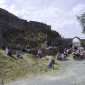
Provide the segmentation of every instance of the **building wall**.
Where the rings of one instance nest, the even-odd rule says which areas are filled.
[[[34,21],[31,21],[27,23],[27,28],[31,30],[38,30],[49,29],[50,31],[51,27],[51,26],[43,23]]]

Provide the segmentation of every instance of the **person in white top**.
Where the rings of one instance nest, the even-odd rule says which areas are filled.
[[[6,50],[7,55],[9,51],[9,50],[6,46],[5,52]]]
[[[84,52],[84,57],[85,55],[85,50]]]
[[[42,55],[42,52],[39,48],[38,53],[38,54],[41,59]]]
[[[65,56],[63,52],[61,56],[64,61],[65,57]]]

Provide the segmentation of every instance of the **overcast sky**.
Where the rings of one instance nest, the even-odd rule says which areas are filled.
[[[55,30],[60,33],[63,37],[68,38],[72,38],[76,36],[81,37],[79,38],[85,39],[85,34],[80,33],[82,32],[82,29],[78,21],[77,20],[76,15],[80,15],[85,12],[85,0],[0,0],[0,7],[5,9],[21,18],[26,20],[29,21],[36,21],[45,23],[49,25],[51,25],[52,30]]]

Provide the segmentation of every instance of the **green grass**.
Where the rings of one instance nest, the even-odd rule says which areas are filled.
[[[31,77],[35,75],[35,74],[47,72],[53,68],[47,68],[47,65],[49,60],[44,58],[40,59],[42,58],[35,58],[31,55],[26,53],[21,52],[21,53],[23,57],[23,59],[17,59],[15,55],[14,54],[14,58],[10,58],[12,57],[6,55],[6,53],[2,50],[0,50],[0,69],[2,73],[2,77],[4,82],[7,82],[20,79],[22,78]],[[58,65],[55,65],[55,69],[54,69],[55,71],[58,67]]]

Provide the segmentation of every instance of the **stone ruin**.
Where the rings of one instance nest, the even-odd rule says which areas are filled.
[[[0,8],[0,43],[3,38],[3,31],[9,29],[14,29],[23,30],[27,29],[34,30],[42,30],[47,29],[51,30],[51,26],[40,22],[32,21],[27,22],[27,20],[21,19],[14,15],[5,10]]]
[[[83,46],[84,48],[85,44],[85,39],[80,39],[79,37],[76,37],[72,38],[62,38],[61,40],[62,44],[61,42],[62,47],[65,47],[63,48],[68,47],[71,45],[72,45],[73,39],[77,38],[79,41],[79,47]]]
[[[51,30],[51,26],[40,22],[32,21],[27,22],[27,20],[21,19],[16,16],[13,14],[12,14],[5,10],[0,8],[0,43],[3,39],[3,34],[4,30],[10,29],[14,29],[23,30],[28,29],[37,31],[38,30],[43,30],[48,29],[46,30]],[[64,47],[62,46],[67,47],[71,44],[72,44],[72,42],[73,38],[59,38],[59,41],[57,38],[57,42],[58,40],[60,44],[61,41],[62,47]],[[81,45],[84,46],[85,46],[85,39],[80,39],[81,41]]]

